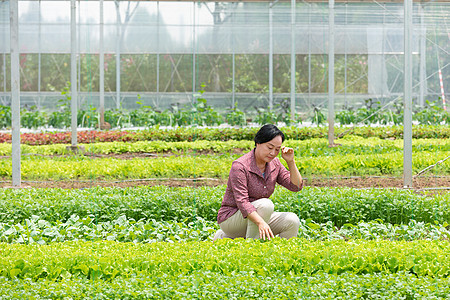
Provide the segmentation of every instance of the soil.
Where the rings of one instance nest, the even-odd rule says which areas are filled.
[[[59,188],[72,189],[96,187],[120,187],[149,186],[164,185],[174,187],[188,187],[215,186],[227,184],[226,179],[205,178],[191,179],[174,179],[165,178],[161,179],[153,179],[114,181],[33,181],[22,181],[22,188],[32,187],[35,188]],[[362,188],[403,188],[403,179],[392,177],[352,177],[348,178],[305,178],[304,183],[305,186],[319,187],[339,187]],[[435,192],[444,193],[450,192],[450,177],[420,177],[413,180],[413,189],[417,191],[423,191],[431,189]],[[7,188],[12,186],[11,181],[0,182],[0,187]]]

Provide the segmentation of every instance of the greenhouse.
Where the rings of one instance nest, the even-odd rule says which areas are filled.
[[[19,1],[19,41],[21,88],[21,105],[56,110],[62,92],[70,81],[71,53],[75,51],[77,66],[78,100],[80,107],[99,107],[100,98],[104,98],[105,109],[138,109],[137,94],[141,103],[163,110],[192,103],[200,89],[205,91],[203,95],[214,109],[224,110],[236,107],[249,114],[256,114],[258,108],[291,109],[303,115],[311,114],[315,108],[327,110],[330,79],[334,79],[334,105],[337,110],[364,106],[369,98],[375,103],[400,105],[404,90],[403,52],[404,48],[404,14],[402,1],[337,1],[330,12],[331,2],[309,1],[290,2],[286,1],[213,2],[163,1],[75,1],[75,18],[71,19],[71,1]],[[443,75],[444,88],[449,81],[449,14],[448,1],[414,2],[411,21],[412,85],[411,92],[415,106],[424,107],[428,101],[443,105],[445,90],[441,89],[439,74]],[[0,6],[1,102],[4,106],[10,104],[10,52],[9,1],[1,1]],[[71,34],[76,34],[75,44],[71,44]],[[75,24],[75,33],[71,33],[71,20]],[[100,59],[105,66],[99,70]],[[330,72],[331,63],[335,68]]]
[[[450,292],[450,104],[450,1],[446,0],[289,0],[195,1],[55,0],[0,0],[0,253],[0,299],[448,299]]]

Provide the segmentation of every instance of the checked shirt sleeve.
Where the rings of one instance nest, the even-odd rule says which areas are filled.
[[[238,162],[234,162],[231,169],[230,174],[230,179],[231,187],[236,204],[238,208],[241,212],[244,218],[245,218],[257,209],[251,204],[249,200],[248,189],[248,174],[242,164]]]
[[[301,186],[299,187],[291,182],[290,177],[290,173],[286,168],[286,167],[279,162],[279,172],[277,178],[277,183],[283,186],[289,190],[295,192],[296,192],[300,191],[303,187],[303,181],[302,179]]]

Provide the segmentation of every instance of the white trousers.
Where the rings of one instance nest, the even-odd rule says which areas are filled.
[[[300,224],[300,220],[296,214],[289,212],[274,212],[274,204],[269,198],[263,198],[252,202],[252,203],[258,213],[261,217],[270,227],[274,235],[277,235],[283,238],[289,239],[289,238],[297,236]],[[213,240],[225,238],[248,238],[259,239],[259,229],[257,225],[247,218],[243,217],[242,213],[238,210],[237,212],[226,220],[219,224],[221,229],[216,232]]]

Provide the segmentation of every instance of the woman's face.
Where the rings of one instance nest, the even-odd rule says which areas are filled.
[[[260,144],[256,144],[256,151],[255,149],[256,156],[258,160],[263,161],[267,163],[273,160],[278,154],[281,148],[282,144],[282,140],[281,136],[276,136],[276,137],[269,141],[265,143]]]

